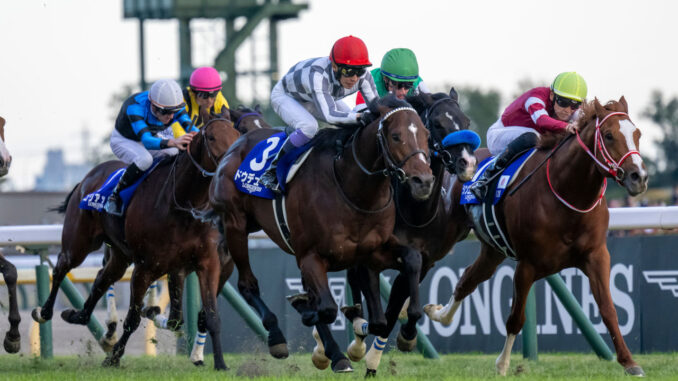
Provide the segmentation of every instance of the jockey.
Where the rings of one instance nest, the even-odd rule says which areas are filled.
[[[508,106],[499,120],[490,127],[487,133],[488,148],[493,155],[499,155],[478,181],[472,185],[470,189],[478,199],[483,199],[487,190],[487,184],[508,165],[512,158],[517,154],[536,145],[540,133],[564,131],[575,133],[574,121],[578,113],[576,112],[586,98],[587,92],[587,86],[582,76],[574,72],[563,72],[556,77],[550,87],[539,87],[529,90]]]
[[[199,67],[193,71],[190,77],[189,86],[183,90],[183,97],[186,104],[186,110],[193,123],[198,129],[204,125],[200,115],[200,109],[206,108],[212,113],[220,114],[224,108],[228,109],[229,105],[221,92],[222,86],[221,78],[217,70],[211,67]],[[187,133],[178,122],[172,125],[175,138]]]
[[[178,84],[172,80],[165,79],[157,81],[151,86],[151,90],[132,95],[124,102],[116,120],[115,127],[111,135],[110,144],[113,153],[121,160],[129,165],[125,171],[115,189],[106,202],[105,208],[108,213],[120,216],[122,212],[122,201],[119,196],[119,192],[133,184],[152,164],[154,158],[175,155],[181,150],[185,150],[195,134],[198,130],[192,124],[190,118],[186,112],[182,92]],[[171,124],[176,121],[189,133],[178,138],[173,138]]]
[[[371,69],[371,74],[374,79],[378,94],[381,98],[389,93],[395,94],[398,99],[403,99],[407,96],[430,92],[419,75],[418,63],[415,54],[410,49],[404,48],[396,48],[387,52],[382,59],[380,68]],[[356,101],[356,105],[366,104],[361,92],[359,92]]]
[[[286,124],[295,129],[289,136],[267,170],[260,179],[260,183],[275,192],[280,192],[276,176],[277,161],[288,152],[309,142],[319,129],[317,119],[333,124],[341,123],[346,124],[365,123],[366,113],[353,112],[341,99],[360,90],[369,102],[378,96],[372,76],[365,68],[372,65],[369,60],[367,48],[362,40],[353,36],[347,36],[336,41],[331,50],[329,57],[311,58],[296,64],[289,71],[274,87],[271,94],[271,104],[274,110]]]

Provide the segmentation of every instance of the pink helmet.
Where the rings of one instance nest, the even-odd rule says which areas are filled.
[[[195,91],[199,91],[210,92],[218,90],[221,90],[222,86],[221,78],[217,70],[211,67],[199,67],[193,71],[190,77],[190,87]]]

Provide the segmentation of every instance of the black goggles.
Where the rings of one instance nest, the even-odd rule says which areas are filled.
[[[216,98],[217,94],[219,93],[219,89],[214,91],[209,92],[205,91],[197,91],[195,92],[197,97],[200,98],[205,99],[212,98]]]
[[[359,77],[365,74],[366,70],[366,69],[362,67],[340,66],[339,69],[341,75],[345,77],[353,77],[354,75]]]
[[[184,107],[183,105],[179,107],[173,108],[162,108],[155,105],[153,105],[154,111],[159,114],[164,116],[167,115],[174,114],[179,111]]]
[[[414,84],[414,82],[408,82],[406,81],[400,82],[387,79],[388,85],[398,89],[404,89],[408,90],[412,88]]]
[[[576,110],[581,106],[581,102],[576,101],[563,97],[557,96],[556,94],[555,99],[557,105],[563,108],[571,108],[572,110]]]

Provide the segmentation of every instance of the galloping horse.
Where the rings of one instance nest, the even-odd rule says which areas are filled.
[[[331,336],[326,325],[336,320],[337,306],[328,287],[327,272],[341,270],[362,263],[377,271],[387,268],[402,268],[398,261],[403,248],[392,233],[395,217],[390,182],[385,173],[408,182],[413,198],[424,199],[429,197],[434,180],[428,162],[428,133],[416,113],[409,105],[390,95],[371,108],[381,118],[362,129],[332,128],[321,130],[311,143],[313,150],[289,186],[285,199],[290,235],[290,248],[278,229],[271,201],[241,193],[235,186],[234,175],[249,151],[260,141],[269,139],[275,130],[254,131],[244,135],[229,151],[220,165],[210,193],[210,200],[214,210],[205,217],[217,213],[224,229],[227,247],[239,271],[238,290],[256,310],[269,334],[269,347],[287,346],[275,316],[261,299],[257,280],[250,267],[247,242],[247,233],[263,229],[274,242],[285,251],[295,255],[308,296],[305,300],[297,298],[295,308],[302,311],[302,322],[308,326],[316,325],[335,372],[352,371],[350,363],[335,344],[328,346]]]
[[[17,272],[15,266],[8,261],[0,251],[0,272],[3,276],[8,289],[9,299],[9,315],[8,319],[10,324],[10,328],[6,334],[3,343],[5,350],[9,353],[17,353],[20,349],[20,333],[18,327],[21,319],[19,314],[17,302],[16,292]],[[11,162],[11,157],[5,145],[4,139],[4,128],[5,122],[4,118],[0,117],[0,177],[5,176],[8,172]]]
[[[59,211],[65,212],[62,246],[54,272],[52,290],[44,306],[33,311],[33,318],[40,323],[52,317],[54,301],[60,284],[67,272],[81,263],[89,252],[96,250],[105,242],[111,246],[112,256],[98,275],[82,311],[67,310],[62,313],[64,320],[76,324],[86,324],[98,300],[113,282],[121,278],[130,262],[135,264],[131,282],[131,301],[122,336],[104,362],[105,367],[118,365],[129,336],[139,326],[144,295],[150,284],[159,277],[174,270],[187,268],[197,271],[207,328],[212,337],[215,369],[227,369],[222,356],[220,337],[220,321],[216,305],[219,285],[226,280],[220,280],[221,267],[216,242],[219,234],[210,226],[195,220],[191,213],[192,208],[207,204],[209,183],[219,160],[239,135],[227,118],[203,116],[207,123],[194,138],[186,151],[158,165],[140,185],[131,201],[124,219],[106,214],[80,209],[79,202],[86,195],[101,187],[111,173],[125,166],[121,161],[109,161],[96,166],[69,195]]]
[[[528,174],[534,171],[533,177],[526,181],[518,191],[499,202],[495,209],[518,259],[514,277],[513,305],[506,323],[507,337],[503,350],[496,362],[497,373],[505,375],[509,367],[512,346],[525,321],[524,309],[528,292],[535,281],[569,267],[579,268],[589,279],[592,292],[615,347],[618,361],[629,375],[643,376],[644,372],[634,361],[619,330],[616,312],[609,290],[610,258],[606,243],[609,213],[603,196],[607,178],[612,177],[633,196],[645,192],[649,175],[637,150],[641,133],[629,119],[627,101],[622,97],[618,102],[612,101],[603,106],[596,99],[584,105],[583,114],[577,122],[578,130],[575,139],[560,136],[560,144],[556,146],[557,137],[542,137],[539,150],[526,163],[521,173],[509,188],[514,190]],[[424,310],[432,320],[450,324],[454,314],[465,297],[475,290],[478,284],[490,278],[504,258],[500,251],[492,247],[491,238],[481,233],[481,252],[474,264],[467,268],[455,288],[454,294],[447,306],[427,305]],[[474,205],[469,208],[469,219],[481,208]]]
[[[272,127],[263,119],[259,105],[256,105],[254,109],[249,108],[242,105],[240,105],[235,109],[229,109],[230,118],[234,123],[234,128],[243,134],[244,134],[252,130]]]
[[[469,138],[480,139],[469,131],[457,133],[468,129],[470,121],[460,108],[456,91],[452,89],[449,94],[422,95],[407,97],[407,101],[417,110],[430,133],[429,148],[433,153],[431,160],[431,167],[436,179],[431,197],[426,200],[417,200],[410,196],[406,184],[394,184],[397,216],[394,233],[398,239],[421,257],[421,272],[413,279],[407,279],[406,274],[399,274],[394,281],[385,314],[388,334],[392,331],[407,298],[411,297],[408,309],[408,322],[401,327],[397,342],[400,350],[411,351],[416,343],[416,325],[423,312],[416,297],[419,283],[436,262],[448,254],[455,243],[466,237],[471,227],[467,222],[464,209],[459,204],[459,193],[453,193],[453,186],[470,180],[475,173],[477,162],[473,152],[475,147],[468,143]],[[348,271],[347,276],[353,295],[354,302],[359,304],[361,300],[361,289],[358,279],[365,276],[365,269],[355,268]],[[356,332],[356,341],[351,343],[347,352],[352,360],[359,361],[365,354],[360,332]],[[357,326],[355,319],[361,315],[361,310],[356,307],[343,307],[342,312]],[[367,375],[375,375],[379,361],[378,357],[369,356],[367,366]],[[460,136],[466,137],[454,139],[458,144],[450,146],[444,145],[443,141]],[[380,304],[370,307],[370,301],[367,297],[368,309],[381,308]],[[384,340],[389,336],[385,336],[380,339]]]

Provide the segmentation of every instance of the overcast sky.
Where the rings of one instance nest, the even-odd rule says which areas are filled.
[[[675,74],[678,69],[676,1],[399,1],[361,1],[345,0],[340,2],[313,1],[300,18],[281,23],[279,30],[280,71],[285,73],[291,65],[302,59],[327,55],[332,44],[338,38],[352,33],[366,41],[372,62],[378,65],[384,53],[394,47],[410,47],[418,57],[421,75],[430,87],[450,83],[456,86],[471,85],[501,90],[504,105],[516,90],[518,81],[527,78],[546,84],[559,72],[573,70],[582,74],[588,83],[589,97],[595,96],[605,101],[625,95],[629,103],[631,116],[644,133],[640,153],[651,153],[649,141],[658,135],[657,128],[639,115],[648,103],[651,90],[658,89],[671,96],[678,96],[678,85]],[[139,79],[138,22],[122,18],[122,1],[55,0],[51,1],[0,1],[0,115],[7,119],[6,140],[15,161],[9,176],[14,190],[30,189],[34,184],[34,176],[42,170],[46,149],[63,147],[69,162],[82,160],[82,130],[89,129],[91,143],[97,143],[113,128],[109,98],[125,84],[137,84]],[[178,78],[178,25],[172,21],[155,21],[146,23],[146,70],[148,79]],[[194,66],[211,64],[215,55],[224,45],[223,23],[199,21],[192,23]],[[255,60],[266,63],[266,28],[259,28],[255,40]],[[238,55],[238,70],[247,70],[253,53],[248,43]]]

